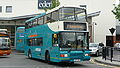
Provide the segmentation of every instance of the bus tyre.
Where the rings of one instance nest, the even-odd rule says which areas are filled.
[[[28,51],[28,58],[31,59],[32,57],[31,51]]]
[[[50,55],[48,51],[45,56],[45,61],[48,63],[50,63]]]

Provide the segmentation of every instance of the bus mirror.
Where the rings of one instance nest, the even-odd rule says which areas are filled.
[[[57,36],[59,35],[55,34],[52,36],[56,39],[59,37]]]

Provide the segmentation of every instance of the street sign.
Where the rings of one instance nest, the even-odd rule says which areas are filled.
[[[113,34],[115,30],[115,28],[110,28],[112,29],[109,29],[112,35],[113,35]]]

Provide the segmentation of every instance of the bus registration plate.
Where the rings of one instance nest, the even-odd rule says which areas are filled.
[[[80,61],[80,59],[74,59],[74,61]]]

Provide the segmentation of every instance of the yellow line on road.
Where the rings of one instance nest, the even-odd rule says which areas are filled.
[[[89,61],[95,64],[108,67],[113,68],[120,68],[120,67],[115,66],[111,66],[106,64],[99,63],[94,61],[94,59],[92,59]]]

